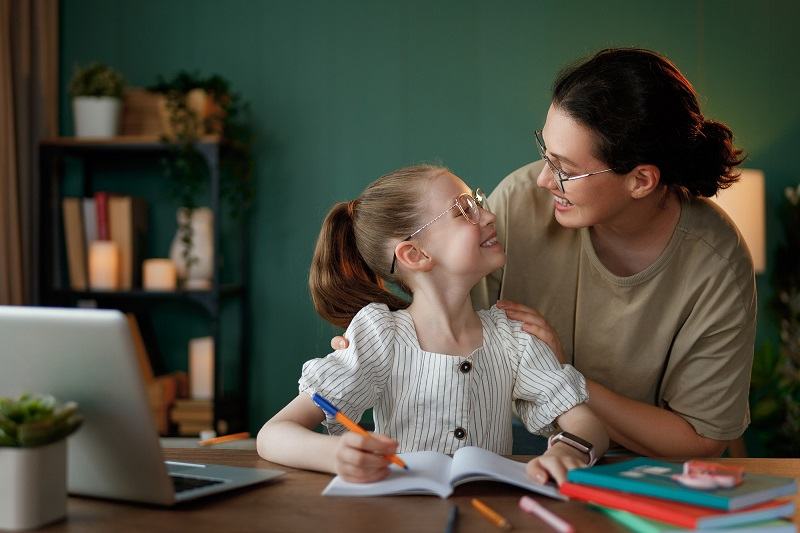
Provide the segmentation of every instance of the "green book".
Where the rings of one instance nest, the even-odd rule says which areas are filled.
[[[635,514],[625,511],[607,508],[593,505],[593,507],[612,519],[636,533],[677,533],[696,532],[719,533],[727,532],[744,533],[796,533],[798,528],[790,521],[777,519],[745,524],[719,529],[687,529],[657,521],[644,518]]]
[[[682,464],[647,458],[637,458],[631,460],[589,468],[569,470],[567,477],[569,481],[580,484],[606,488],[620,491],[687,503],[699,506],[729,511],[740,509],[785,496],[797,494],[797,483],[794,478],[746,473],[743,482],[736,487],[707,490],[689,488],[672,479],[673,475],[680,474],[683,468]]]

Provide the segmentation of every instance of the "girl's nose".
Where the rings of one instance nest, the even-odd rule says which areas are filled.
[[[492,224],[496,221],[496,215],[489,210],[485,208],[481,208],[480,224],[485,226]]]

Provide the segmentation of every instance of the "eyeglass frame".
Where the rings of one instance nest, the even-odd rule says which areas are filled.
[[[562,193],[566,194],[564,182],[578,180],[594,175],[609,172],[614,172],[613,168],[571,176],[555,165],[551,159],[546,154],[546,149],[542,134],[542,130],[535,130],[534,135],[541,156],[547,164],[559,189]]]
[[[453,204],[430,221],[419,228],[400,242],[407,242],[422,231],[448,213],[453,209],[457,207],[467,221],[474,225],[478,224],[481,218],[480,213],[482,209],[488,211],[486,204],[487,198],[485,194],[479,187],[468,193],[462,193],[457,196]],[[464,196],[468,196],[474,200],[479,210],[477,220],[473,222],[458,201]],[[397,260],[396,253],[393,253],[393,259],[391,264],[390,273],[394,274]]]

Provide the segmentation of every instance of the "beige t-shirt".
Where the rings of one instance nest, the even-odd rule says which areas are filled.
[[[507,266],[484,279],[473,291],[473,301],[478,308],[490,307],[499,297],[537,308],[557,331],[569,361],[587,377],[629,398],[670,409],[688,421],[701,436],[722,440],[740,437],[749,423],[748,397],[756,323],[756,295],[754,273],[750,253],[733,223],[712,203],[703,199],[683,200],[678,224],[663,254],[648,268],[630,277],[619,277],[606,270],[595,253],[588,229],[565,229],[554,219],[552,195],[534,183],[543,165],[541,161],[520,168],[502,181],[489,197],[489,204],[497,217],[497,232],[507,254]]]

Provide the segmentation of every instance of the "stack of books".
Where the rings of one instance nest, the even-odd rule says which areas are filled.
[[[177,399],[171,412],[171,418],[178,428],[178,433],[182,436],[193,436],[198,435],[201,431],[213,429],[213,400],[187,399]]]
[[[795,525],[787,519],[795,514],[795,503],[790,499],[782,499],[796,494],[798,490],[796,480],[792,478],[745,473],[740,484],[730,488],[701,489],[688,487],[672,477],[683,473],[683,464],[645,458],[638,458],[617,463],[569,471],[568,480],[559,487],[562,493],[572,499],[589,503],[616,521],[637,532],[650,533],[687,531],[786,532],[797,532]]]

